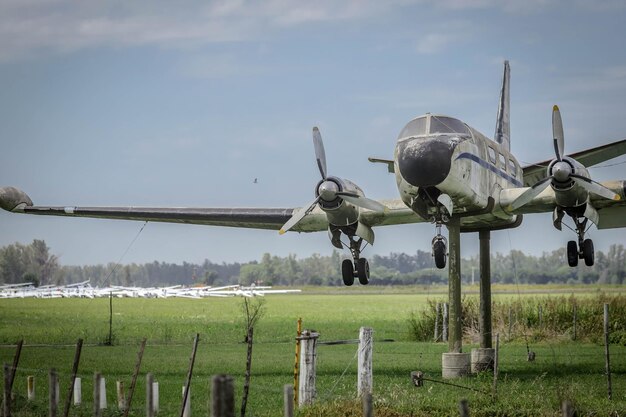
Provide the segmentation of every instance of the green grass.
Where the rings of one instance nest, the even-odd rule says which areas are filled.
[[[460,398],[468,398],[472,415],[558,415],[561,400],[570,399],[578,408],[580,414],[608,415],[613,411],[626,412],[626,347],[612,344],[613,401],[606,400],[603,345],[589,343],[579,344],[568,341],[531,343],[530,348],[538,354],[534,363],[526,362],[526,346],[522,340],[502,344],[500,378],[497,397],[431,382],[420,388],[413,387],[409,377],[411,370],[422,370],[430,379],[441,379],[441,354],[448,349],[443,343],[412,343],[407,320],[412,312],[422,312],[429,299],[443,300],[448,297],[443,288],[422,287],[357,289],[312,289],[301,294],[268,296],[265,315],[255,330],[251,391],[248,406],[249,416],[277,416],[282,414],[282,386],[293,382],[294,339],[297,318],[302,316],[304,328],[319,330],[322,340],[351,339],[358,337],[359,326],[372,326],[375,331],[374,358],[374,394],[376,416],[454,415]],[[0,300],[0,362],[12,362],[15,340],[24,338],[25,343],[15,383],[17,416],[47,415],[47,375],[50,368],[57,368],[61,378],[61,402],[66,398],[75,342],[79,337],[85,340],[79,372],[83,380],[83,406],[73,410],[72,415],[90,415],[93,373],[99,371],[106,377],[109,406],[115,406],[115,380],[121,380],[129,387],[140,341],[145,336],[148,340],[131,415],[144,415],[145,373],[151,372],[160,385],[161,415],[175,415],[179,412],[181,391],[187,371],[194,335],[200,333],[201,340],[198,350],[192,385],[192,415],[207,415],[210,376],[227,372],[235,377],[238,408],[245,367],[244,329],[240,298],[199,300],[171,299],[113,299],[114,346],[101,346],[108,336],[109,299]],[[317,383],[318,404],[298,412],[299,416],[360,416],[360,405],[354,400],[356,391],[356,345],[318,347]],[[460,379],[457,383],[491,393],[493,379],[489,375]],[[25,402],[26,375],[36,376],[37,401],[32,405]],[[572,288],[551,288],[551,295],[571,294]],[[516,288],[510,287],[493,299],[509,299]],[[475,345],[465,343],[465,352]],[[117,415],[113,408],[107,414]]]

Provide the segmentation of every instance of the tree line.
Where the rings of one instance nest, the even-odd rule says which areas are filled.
[[[340,270],[342,254],[335,250],[328,256],[316,254],[300,259],[293,255],[280,257],[265,253],[260,260],[243,263],[214,263],[207,259],[201,264],[188,263],[176,264],[156,261],[144,264],[117,264],[73,266],[62,265],[43,240],[34,240],[29,246],[17,243],[0,248],[0,284],[31,282],[37,285],[64,285],[88,280],[94,286],[104,287],[111,285],[137,286],[202,285],[258,284],[292,286],[319,285],[337,286],[343,285]],[[594,266],[570,268],[567,264],[565,248],[561,248],[538,256],[528,255],[515,249],[506,254],[498,253],[492,254],[491,271],[493,283],[546,284],[550,283],[585,284],[597,283],[622,284],[626,282],[626,251],[622,244],[612,244],[607,252],[596,251]],[[394,253],[385,256],[373,255],[370,260],[370,285],[418,285],[445,284],[447,280],[447,270],[437,270],[430,252],[419,250],[412,254]],[[479,281],[479,263],[478,256],[462,259],[462,280],[467,283]]]

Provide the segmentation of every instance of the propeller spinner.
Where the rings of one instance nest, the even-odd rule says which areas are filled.
[[[292,216],[282,227],[279,232],[281,235],[285,233],[300,222],[303,218],[313,210],[318,203],[330,203],[337,200],[338,198],[359,207],[379,212],[383,212],[386,208],[383,204],[353,192],[342,191],[339,184],[327,175],[327,168],[325,151],[319,128],[313,127],[313,141],[316,160],[322,179],[317,187],[316,192],[317,197],[307,206],[295,212]]]

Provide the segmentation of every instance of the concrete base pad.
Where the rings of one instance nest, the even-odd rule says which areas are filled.
[[[470,373],[470,353],[442,353],[442,377],[445,379],[457,378],[469,375]]]
[[[489,348],[477,348],[471,350],[471,371],[473,374],[485,371],[493,371],[494,367],[495,349]]]

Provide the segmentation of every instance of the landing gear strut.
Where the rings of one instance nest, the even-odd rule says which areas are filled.
[[[361,285],[367,285],[369,281],[369,277],[370,273],[369,268],[369,264],[366,258],[360,258],[361,246],[364,240],[361,238],[355,239],[353,236],[349,236],[350,242],[349,248],[353,258],[354,262],[349,259],[342,260],[342,276],[344,284],[347,286],[353,285],[355,277],[356,277]]]
[[[443,269],[446,265],[447,255],[447,241],[445,237],[441,234],[441,228],[442,224],[439,220],[436,224],[437,235],[432,239],[432,255],[434,258],[436,267],[439,269]]]
[[[594,263],[594,247],[593,242],[590,238],[585,239],[585,231],[588,219],[584,217],[581,221],[578,217],[573,216],[573,219],[576,226],[576,231],[578,238],[578,245],[576,241],[569,241],[567,245],[567,257],[569,266],[574,267],[578,265],[578,259],[584,259],[586,265],[591,267]]]

